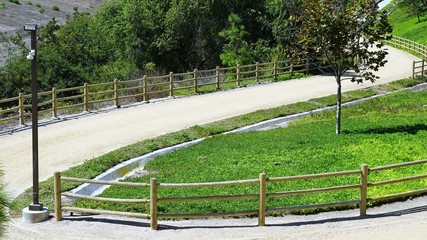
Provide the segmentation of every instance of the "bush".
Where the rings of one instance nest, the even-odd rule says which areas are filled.
[[[60,11],[60,8],[58,6],[54,5],[53,7],[52,5],[52,10],[56,11]]]
[[[6,7],[5,3],[0,3],[0,9],[2,9],[6,8]]]
[[[19,0],[9,0],[9,2],[20,5],[21,3],[20,4]]]
[[[4,186],[1,182],[0,185],[0,237],[4,234],[5,226],[6,221],[7,223],[8,218],[7,209],[8,205],[8,201],[4,190]],[[0,178],[4,177],[3,176],[3,172],[1,170],[0,172]]]

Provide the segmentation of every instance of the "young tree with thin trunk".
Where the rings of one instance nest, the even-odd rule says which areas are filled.
[[[334,74],[337,86],[336,134],[341,133],[341,100],[343,75],[347,72],[351,70],[352,74],[352,81],[359,83],[366,81],[374,82],[378,77],[373,73],[386,63],[385,57],[387,53],[381,41],[392,38],[390,34],[392,29],[388,22],[386,14],[379,11],[378,4],[382,0],[304,0],[299,11],[294,13],[293,18],[298,27],[293,33],[297,42],[290,48],[291,54],[297,62],[303,58],[315,59],[323,62],[330,70]]]

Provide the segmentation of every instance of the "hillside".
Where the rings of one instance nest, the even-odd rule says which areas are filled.
[[[408,6],[401,2],[397,6],[395,10],[389,15],[389,21],[393,28],[393,34],[399,36],[406,38],[425,44],[427,44],[427,16],[422,16],[419,23],[416,16],[411,16],[408,12]]]

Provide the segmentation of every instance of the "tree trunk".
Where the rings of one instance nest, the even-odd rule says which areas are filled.
[[[342,93],[341,80],[341,76],[339,75],[336,76],[337,86],[337,101],[336,118],[336,134],[340,134],[341,130],[341,109],[342,99],[341,101]]]

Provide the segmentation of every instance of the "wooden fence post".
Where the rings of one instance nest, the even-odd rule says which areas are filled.
[[[240,87],[240,64],[237,64],[236,69],[236,77],[237,87]]]
[[[57,119],[57,93],[56,88],[52,88],[52,117],[53,119]]]
[[[256,62],[256,69],[255,73],[256,77],[256,81],[258,84],[260,80],[259,77],[259,62]]]
[[[309,58],[306,58],[305,74],[306,73],[307,74],[309,70]]]
[[[88,112],[89,108],[89,88],[87,83],[85,83],[84,86],[84,112]]]
[[[116,107],[118,108],[122,107],[120,106],[119,97],[119,81],[116,79],[114,79],[114,98]]]
[[[151,178],[150,181],[150,225],[152,230],[158,230],[157,215],[157,179],[155,178]]]
[[[147,75],[144,75],[143,78],[143,99],[144,101],[148,101],[149,100],[148,97],[148,86]]]
[[[55,217],[56,221],[61,221],[62,219],[62,212],[61,193],[61,176],[60,172],[55,172],[54,175],[54,188],[55,206]]]
[[[273,70],[274,80],[277,80],[277,60],[274,60]]]
[[[265,226],[266,206],[266,174],[264,173],[260,173],[259,178],[259,207],[258,222],[258,226]]]
[[[367,195],[368,183],[368,179],[369,169],[367,164],[362,164],[361,167],[361,180],[360,205],[360,216],[366,216],[367,202]]]
[[[220,68],[218,65],[216,68],[216,86],[217,90],[220,89]]]
[[[413,61],[413,65],[412,78],[415,79],[415,73],[416,61]]]
[[[421,74],[423,78],[424,76],[424,71],[425,65],[425,61],[426,60],[422,59],[422,71]]]
[[[19,93],[19,112],[20,124],[23,125],[25,124],[25,119],[24,102],[24,97],[23,93]]]
[[[173,72],[170,72],[170,77],[169,75],[170,81],[170,94],[169,92],[170,97],[173,97],[174,95],[174,88],[173,90],[174,86],[174,76]]]
[[[198,92],[198,70],[196,69],[194,69],[194,89],[196,95]]]

